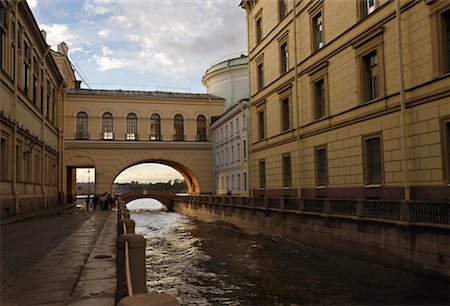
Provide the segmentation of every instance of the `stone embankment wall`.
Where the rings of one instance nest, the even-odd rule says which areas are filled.
[[[204,201],[195,202],[185,199],[176,199],[174,210],[183,214],[208,222],[219,220],[229,222],[250,233],[259,234],[276,235],[308,245],[342,253],[368,261],[439,278],[446,280],[450,275],[450,226],[446,224],[439,224],[372,218],[325,213],[310,212],[300,209],[295,210],[271,209],[269,204],[264,207],[249,207],[242,205],[229,204],[214,200],[210,202]]]

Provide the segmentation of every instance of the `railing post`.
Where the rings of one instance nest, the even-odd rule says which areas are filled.
[[[145,250],[146,242],[142,235],[132,234],[124,234],[117,238],[117,278],[116,301],[117,303],[124,295],[125,289],[125,259],[125,245],[128,243],[129,264],[131,280],[130,280],[134,294],[147,293],[146,282]]]
[[[411,204],[409,201],[403,200],[400,203],[400,220],[406,222],[411,222]]]
[[[324,213],[329,215],[330,213],[331,215],[331,203],[330,198],[329,200],[328,198],[324,200]]]
[[[118,237],[123,234],[124,234],[123,228],[123,224],[125,224],[126,228],[126,233],[129,234],[134,234],[135,232],[135,221],[129,218],[124,218],[126,219],[119,219],[117,225],[118,233]]]
[[[364,209],[364,201],[362,199],[358,199],[355,206],[355,213],[356,217],[361,218],[363,218],[365,216]]]
[[[304,199],[298,199],[298,210],[301,211],[305,211],[305,204]]]
[[[124,211],[119,213],[118,214],[118,219],[123,219],[130,218],[130,214],[129,211]]]

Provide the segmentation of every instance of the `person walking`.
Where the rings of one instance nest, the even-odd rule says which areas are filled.
[[[89,212],[90,204],[90,195],[87,195],[85,202],[86,200],[86,212]]]
[[[96,211],[96,207],[99,200],[99,198],[97,194],[95,194],[92,201],[93,207],[93,211]]]

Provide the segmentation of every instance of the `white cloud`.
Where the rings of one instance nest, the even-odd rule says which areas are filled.
[[[106,38],[110,37],[111,35],[111,31],[107,29],[103,29],[99,31],[98,34],[103,37]]]
[[[38,4],[38,0],[27,0],[27,2],[30,8],[34,9]]]
[[[70,31],[68,25],[64,24],[41,24],[41,28],[46,31],[47,35],[47,42],[52,48],[52,49],[56,50],[58,45],[62,42],[66,42],[70,49],[75,44],[79,37],[77,34]]]

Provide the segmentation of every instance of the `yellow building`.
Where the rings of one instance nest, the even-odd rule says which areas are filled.
[[[450,201],[450,30],[450,1],[342,0],[243,0],[241,5],[247,12],[252,133],[251,146],[251,185],[254,196],[295,196],[306,197],[404,199]]]
[[[186,181],[190,194],[213,193],[212,172],[212,146],[208,127],[213,116],[221,115],[223,111],[224,99],[208,94],[110,90],[91,90],[78,88],[65,90],[65,164],[67,172],[66,181],[67,195],[75,195],[74,168],[95,168],[95,193],[111,192],[114,180],[124,170],[131,166],[146,162],[153,162],[168,165],[179,171]]]
[[[41,32],[26,1],[0,1],[0,111],[1,147],[0,151],[1,159],[0,170],[1,218],[58,204],[62,191],[62,131],[63,127],[62,114],[62,90],[70,84],[61,76],[53,55],[59,56],[58,62],[67,67],[67,77],[73,79],[73,74],[66,56],[50,50],[45,40],[45,33]]]

